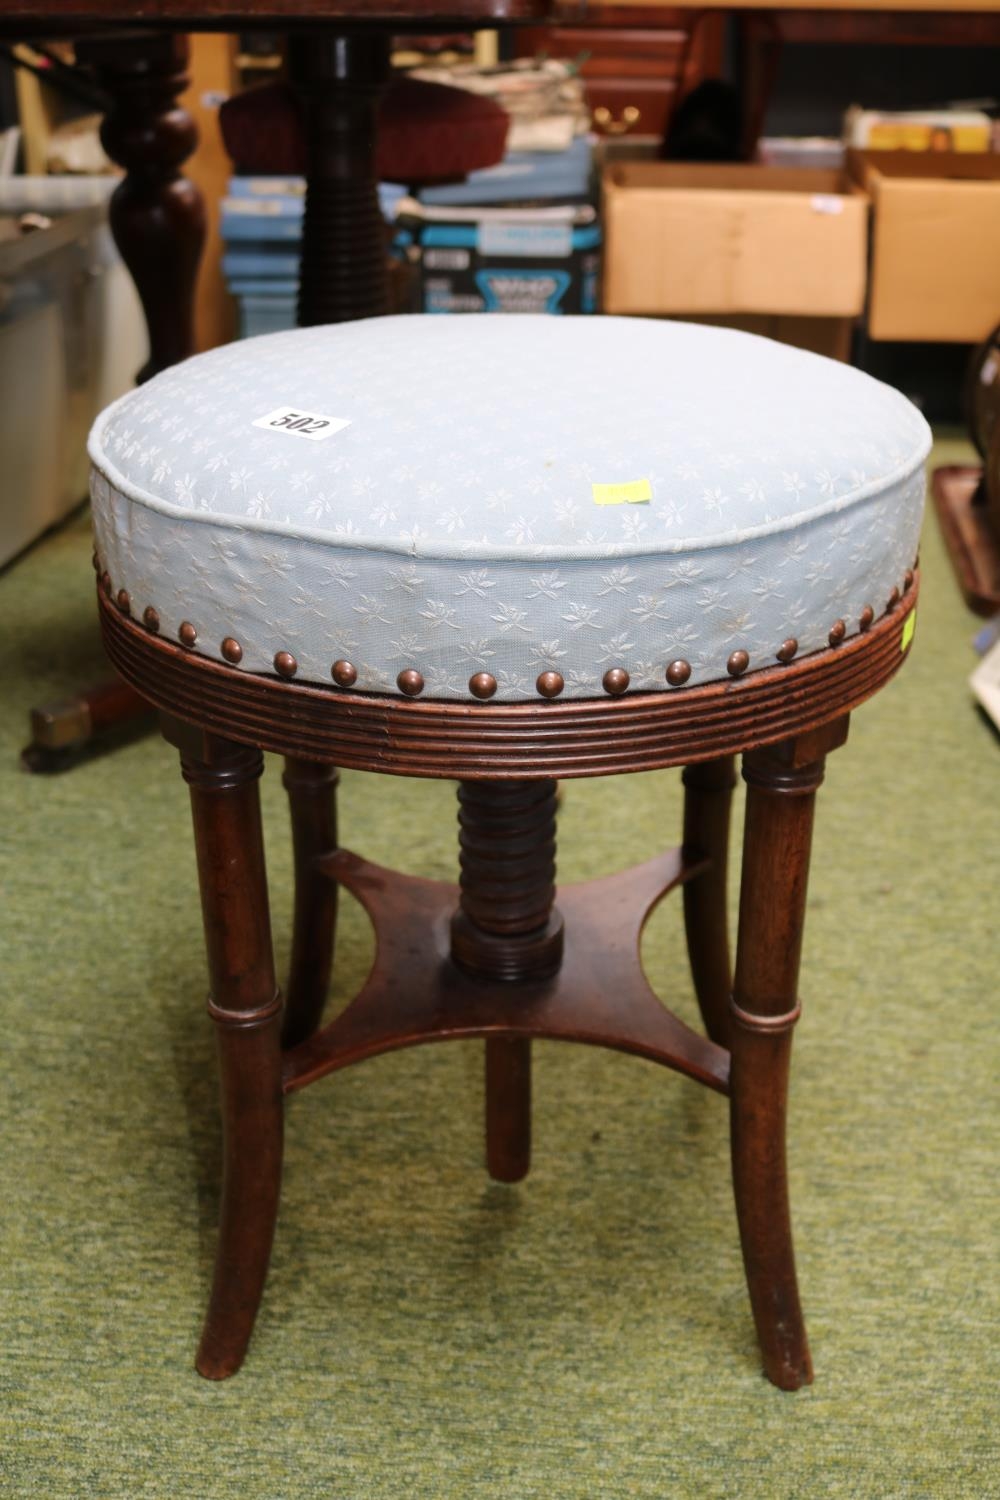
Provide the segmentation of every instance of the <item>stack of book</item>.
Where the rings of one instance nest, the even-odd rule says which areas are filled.
[[[593,141],[588,135],[575,135],[559,150],[510,150],[498,166],[472,173],[462,183],[424,188],[412,199],[402,199],[396,217],[412,242],[407,256],[418,272],[413,306],[423,313],[506,312],[583,313],[596,311],[601,229],[593,198]]]
[[[420,189],[414,196],[427,207],[459,207],[482,205],[567,202],[587,199],[590,195],[593,160],[592,140],[588,135],[575,136],[564,150],[508,151],[502,161],[495,166],[470,173],[462,182]]]
[[[299,176],[235,176],[230,179],[221,212],[221,232],[224,243],[223,270],[229,289],[237,299],[241,338],[295,327],[305,189],[305,179]],[[378,192],[384,216],[391,222],[404,189],[389,184],[381,184]]]
[[[555,303],[547,292],[541,304],[560,310],[588,310],[593,300],[596,258],[570,263],[570,246],[596,252],[600,236],[592,206],[593,144],[588,136],[576,136],[565,149],[554,151],[510,151],[499,165],[472,173],[461,182],[422,188],[408,204],[395,242],[400,255],[419,265],[415,311],[507,310],[508,297],[500,308],[497,297],[480,285],[444,287],[442,256],[424,258],[424,248],[434,244],[442,222],[440,246],[452,246],[455,213],[464,221],[462,246],[483,241],[502,254],[468,255],[462,268],[454,254],[448,270],[497,271],[533,293],[532,307],[545,289],[540,271],[557,273]],[[241,338],[295,327],[305,187],[302,176],[246,176],[231,176],[221,212],[224,276],[238,303]],[[394,223],[406,193],[400,185],[379,184],[380,205],[388,223]],[[556,218],[580,231],[562,230],[557,253],[550,249],[553,204],[566,206]],[[506,226],[509,218],[518,228],[498,229],[496,220]],[[532,232],[526,226],[540,220]]]

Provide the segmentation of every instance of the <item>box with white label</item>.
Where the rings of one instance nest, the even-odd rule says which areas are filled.
[[[895,341],[974,342],[986,337],[1000,317],[1000,156],[990,152],[850,152],[849,169],[870,195],[874,208],[868,323],[872,339]]]
[[[595,209],[589,203],[517,208],[439,208],[403,200],[397,219],[401,237],[410,240],[405,252],[418,269],[415,311],[433,314],[468,312],[505,313],[590,313],[596,311],[601,232]]]
[[[863,310],[866,286],[868,198],[865,190],[839,170],[739,165],[624,162],[607,166],[602,180],[605,248],[603,310],[623,314],[762,314],[804,317],[855,317]]]

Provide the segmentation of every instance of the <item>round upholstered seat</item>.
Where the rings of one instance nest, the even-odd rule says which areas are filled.
[[[239,670],[340,685],[344,690],[498,702],[658,689],[668,693],[790,661],[867,629],[897,598],[917,550],[929,432],[919,412],[901,395],[851,368],[756,337],[719,329],[638,319],[513,317],[389,318],[275,335],[230,345],[168,370],[106,410],[91,435],[95,527],[106,584],[124,609],[163,637]]]

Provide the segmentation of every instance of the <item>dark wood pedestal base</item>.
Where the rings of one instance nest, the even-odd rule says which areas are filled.
[[[150,337],[150,358],[136,378],[140,383],[194,352],[194,289],[205,236],[204,205],[196,188],[181,172],[197,143],[197,127],[178,99],[188,85],[188,38],[175,32],[136,31],[88,38],[77,45],[77,59],[91,67],[111,102],[100,133],[109,157],[125,171],[109,205],[114,240],[139,292]],[[378,200],[376,162],[377,111],[389,74],[389,30],[385,27],[328,27],[294,34],[291,49],[292,74],[303,100],[307,125],[308,162],[298,318],[301,326],[339,322],[383,314],[389,310],[388,259],[385,228]],[[68,769],[97,748],[111,748],[114,731],[144,727],[152,710],[141,694],[115,679],[40,708],[31,714],[31,739],[20,757],[26,770],[51,773]]]
[[[110,677],[73,697],[54,701],[30,710],[31,739],[21,752],[21,767],[34,774],[55,774],[73,768],[99,744],[106,749],[126,736],[145,732],[154,722],[152,707],[121,679]]]
[[[995,533],[988,508],[982,495],[983,471],[979,466],[955,465],[937,468],[932,475],[932,492],[939,523],[961,591],[969,608],[981,615],[991,617],[1000,612],[1000,538]]]
[[[906,591],[868,631],[825,651],[733,680],[687,691],[563,703],[472,705],[390,699],[252,676],[200,658],[142,629],[100,596],[105,643],[119,671],[158,704],[190,787],[211,985],[210,1014],[218,1032],[224,1119],[224,1182],[216,1274],[197,1367],[216,1380],[236,1372],[244,1358],[265,1280],[279,1199],[284,1097],[338,1070],[395,1049],[457,1038],[485,1039],[486,1166],[496,1179],[514,1183],[528,1171],[531,1149],[531,1042],[540,1037],[614,1048],[663,1065],[729,1098],[733,1187],[747,1282],[766,1374],[779,1388],[796,1389],[813,1378],[794,1265],[785,1158],[786,1106],[814,806],[826,755],[846,739],[849,712],[893,675],[909,649],[918,580],[908,575]],[[556,777],[680,765],[686,767],[683,847],[632,869],[557,890],[555,880]],[[456,886],[388,871],[337,847],[334,762],[419,776],[459,776],[459,882]],[[284,1004],[275,978],[257,786],[264,747],[285,754],[297,883],[291,976]],[[707,1036],[686,1025],[655,997],[642,971],[638,945],[648,915],[669,890],[684,887],[687,950]],[[332,959],[338,886],[355,894],[375,926],[376,956],[366,983],[340,1014],[321,1025]],[[735,975],[730,975],[725,873],[730,801],[738,752],[747,789]]]
[[[188,39],[179,33],[135,32],[84,39],[77,44],[77,61],[90,66],[111,101],[101,129],[102,145],[124,174],[111,199],[108,216],[116,244],[137,288],[149,335],[150,355],[136,379],[140,383],[193,353],[195,284],[206,232],[204,206],[198,188],[181,174],[183,165],[197,145],[197,128],[178,100],[188,85]],[[151,706],[137,691],[115,678],[31,712],[31,740],[22,753],[22,765],[31,772],[52,773],[68,769],[96,746],[111,747],[114,732],[151,723]]]
[[[385,314],[389,306],[387,235],[377,192],[376,149],[378,108],[389,77],[389,36],[383,29],[324,31],[293,36],[290,57],[291,75],[303,100],[307,135],[307,193],[304,213],[298,322],[303,327]]]

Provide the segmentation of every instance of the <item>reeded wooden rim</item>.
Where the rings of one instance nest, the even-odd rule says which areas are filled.
[[[334,24],[364,30],[467,30],[522,22],[547,23],[559,18],[556,0],[443,0],[382,0],[367,10],[355,0],[250,0],[149,0],[143,5],[132,7],[124,16],[129,31],[162,30],[241,32],[263,27],[286,31]],[[27,36],[75,36],[123,29],[121,21],[109,14],[108,0],[50,0],[43,6],[36,0],[6,0],[0,20],[0,35]]]
[[[882,687],[897,672],[909,647],[902,631],[917,602],[919,574],[907,592],[870,630],[834,647],[735,679],[694,687],[630,694],[617,698],[501,704],[410,700],[289,682],[231,668],[159,639],[124,615],[99,592],[103,636],[109,656],[121,675],[156,707],[203,730],[268,751],[370,771],[434,778],[582,777],[671,767],[752,749],[806,732],[848,713]]]

